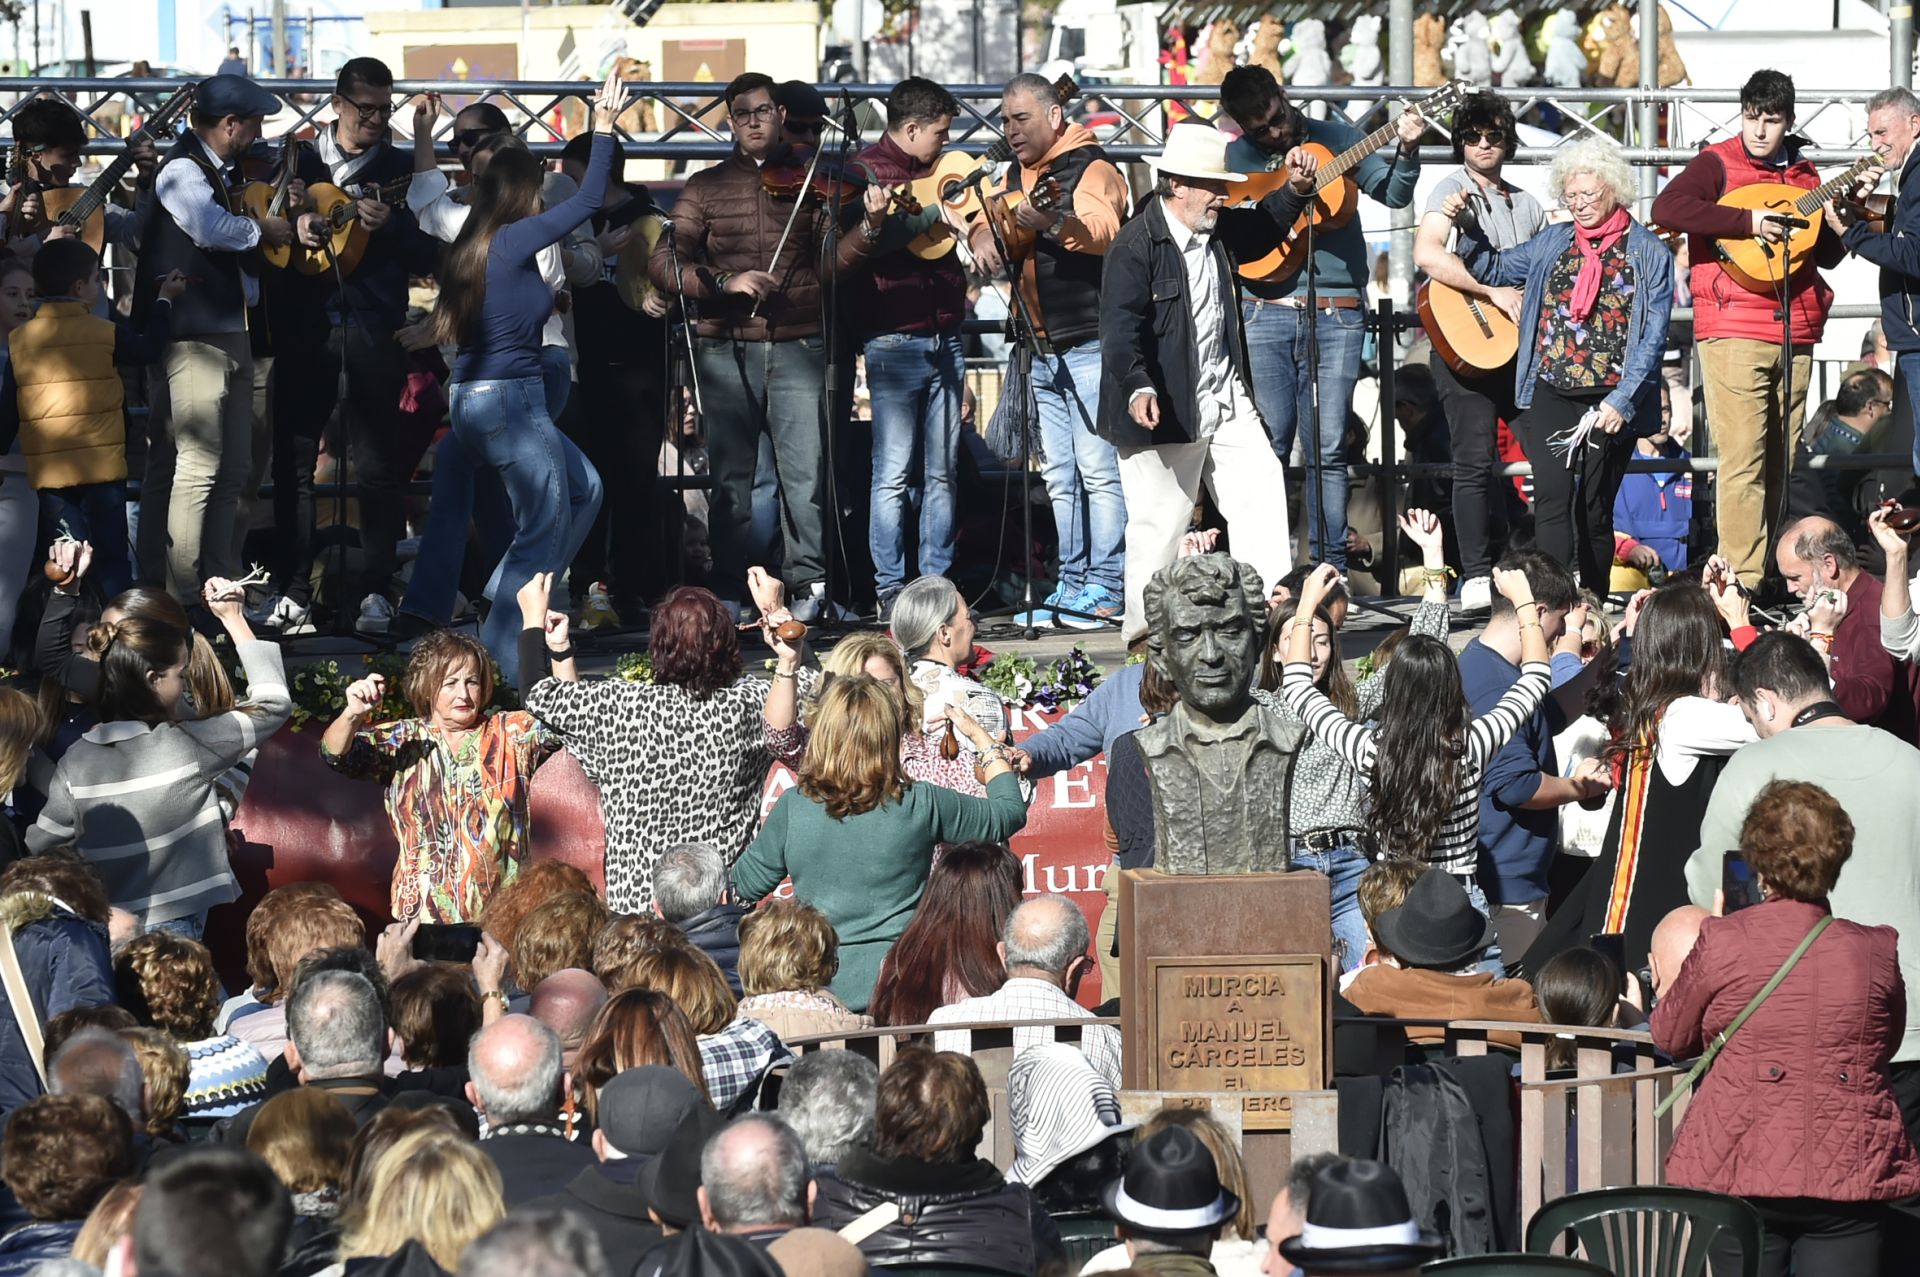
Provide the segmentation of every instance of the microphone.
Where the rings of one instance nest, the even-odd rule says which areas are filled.
[[[991,178],[994,165],[982,165],[963,178],[948,182],[939,192],[943,201],[949,201],[970,188],[974,188]]]
[[[1771,213],[1763,216],[1762,220],[1775,223],[1784,227],[1797,230],[1810,228],[1811,224],[1808,219],[1783,214]]]
[[[842,114],[845,123],[842,131],[855,143],[861,142],[861,131],[850,92],[843,83],[840,87]]]

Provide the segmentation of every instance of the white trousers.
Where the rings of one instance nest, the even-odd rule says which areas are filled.
[[[1152,575],[1175,560],[1204,482],[1227,523],[1233,557],[1254,567],[1267,591],[1293,567],[1285,475],[1265,429],[1243,394],[1234,394],[1235,410],[1210,438],[1197,442],[1118,449],[1120,476],[1127,510],[1124,638],[1129,642],[1147,632],[1143,592]]]

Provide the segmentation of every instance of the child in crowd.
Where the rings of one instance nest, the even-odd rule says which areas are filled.
[[[0,385],[0,449],[10,449],[18,437],[30,485],[41,497],[40,519],[47,537],[63,534],[96,546],[98,585],[107,596],[115,595],[133,582],[127,534],[124,387],[115,365],[156,363],[167,339],[170,305],[155,307],[144,333],[95,315],[92,310],[103,292],[98,253],[71,236],[47,242],[33,258],[33,281],[42,303],[31,319],[8,334],[9,361]],[[158,300],[168,303],[185,291],[186,276],[175,270],[159,283]]]

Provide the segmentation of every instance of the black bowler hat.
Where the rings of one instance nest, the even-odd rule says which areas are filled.
[[[637,1179],[637,1187],[642,1203],[656,1213],[666,1225],[687,1230],[700,1219],[697,1190],[701,1185],[701,1156],[708,1139],[725,1124],[708,1105],[698,1104],[689,1109],[677,1124],[663,1151],[642,1169]]]
[[[1496,941],[1495,925],[1475,908],[1463,885],[1452,875],[1437,868],[1428,870],[1416,880],[1401,906],[1384,911],[1375,919],[1374,930],[1381,948],[1412,966],[1445,969],[1458,968]]]
[[[245,118],[270,116],[278,113],[282,106],[279,98],[244,76],[233,74],[217,74],[200,81],[195,90],[193,107],[196,113],[222,118],[229,116]]]
[[[1234,1217],[1240,1207],[1238,1197],[1222,1188],[1211,1152],[1192,1132],[1181,1126],[1169,1126],[1135,1147],[1124,1175],[1105,1190],[1104,1202],[1111,1217],[1131,1227],[1160,1232],[1194,1232],[1212,1228]]]
[[[1419,1267],[1442,1253],[1445,1245],[1437,1233],[1421,1229],[1415,1221],[1400,1177],[1384,1163],[1365,1159],[1347,1159],[1325,1167],[1311,1180],[1302,1234],[1279,1242],[1280,1254],[1294,1266],[1331,1277],[1391,1272]]]

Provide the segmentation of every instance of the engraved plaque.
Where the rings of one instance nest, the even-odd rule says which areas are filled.
[[[1325,1045],[1324,959],[1317,955],[1267,955],[1247,956],[1151,957],[1146,960],[1147,1015],[1145,1039],[1153,1052],[1146,1064],[1145,1089],[1185,1092],[1263,1092],[1262,1102],[1243,1105],[1243,1123],[1250,1130],[1288,1129],[1290,1116],[1283,1098],[1270,1093],[1320,1089],[1326,1084]]]

